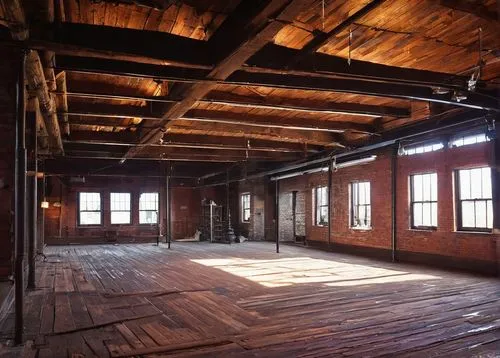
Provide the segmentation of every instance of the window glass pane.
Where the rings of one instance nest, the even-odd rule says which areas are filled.
[[[471,196],[473,199],[478,198],[482,198],[482,170],[479,168],[475,169],[470,170],[470,174],[471,182],[470,181],[471,189]]]
[[[359,216],[358,215],[359,222],[361,226],[365,225],[366,219],[366,207],[364,206],[359,206],[358,210]]]
[[[462,226],[465,227],[471,228],[475,227],[474,202],[464,201],[463,201],[461,206],[462,214]]]
[[[422,206],[422,222],[423,226],[431,226],[431,204],[429,203],[423,203]]]
[[[422,175],[423,187],[423,200],[426,201],[430,201],[431,197],[431,184],[430,175],[426,174],[424,175]]]
[[[365,202],[366,204],[370,204],[371,202],[370,183],[370,182],[366,182],[364,183],[365,187]]]
[[[468,170],[460,170],[459,173],[459,177],[460,195],[460,199],[464,200],[465,199],[469,199],[471,198],[470,193],[470,171]]]
[[[433,201],[437,201],[437,175],[438,174],[434,173],[429,175],[431,175],[431,200]]]
[[[431,206],[431,226],[436,227],[437,227],[437,220],[438,216],[437,211],[437,203],[432,203]]]
[[[423,200],[422,187],[423,187],[422,180],[422,176],[420,175],[414,175],[413,178],[413,200],[416,201],[421,201]]]
[[[111,193],[110,196],[110,207],[111,211],[119,210],[126,211],[130,211],[130,193]]]
[[[100,225],[101,223],[101,215],[100,211],[82,211],[84,212],[80,212],[80,224],[83,225]]]
[[[493,211],[492,200],[488,200],[487,203],[487,228],[492,229],[493,227]]]
[[[486,228],[487,226],[487,214],[486,201],[476,201],[475,204],[475,226],[478,228]]]
[[[141,224],[153,224],[157,223],[157,212],[155,211],[140,211],[139,214],[139,220]]]
[[[352,198],[353,206],[357,206],[359,204],[358,191],[358,183],[353,183],[352,186]]]
[[[417,227],[418,226],[423,226],[422,215],[422,204],[420,203],[414,203],[413,206],[413,225]]]
[[[111,223],[114,224],[129,224],[130,222],[130,211],[112,211],[111,214]]]
[[[491,174],[491,171],[489,167],[487,168],[482,168],[482,198],[492,198]]]

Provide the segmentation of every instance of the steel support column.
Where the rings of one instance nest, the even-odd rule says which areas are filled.
[[[28,216],[29,219],[28,224],[29,228],[28,233],[28,289],[35,289],[35,261],[36,253],[37,231],[37,217],[38,209],[37,186],[37,134],[36,113],[31,112],[29,116],[29,124],[31,128],[30,147],[30,168],[31,174],[29,177],[29,186],[30,200],[28,210],[30,213]]]
[[[18,73],[16,100],[16,143],[15,174],[16,178],[15,183],[15,208],[14,212],[15,220],[15,244],[16,248],[15,263],[15,344],[21,344],[23,339],[24,323],[23,317],[24,295],[24,263],[26,232],[26,146],[25,136],[26,126],[26,120],[25,113],[26,109],[25,96],[25,72],[26,54],[23,49],[20,57]]]

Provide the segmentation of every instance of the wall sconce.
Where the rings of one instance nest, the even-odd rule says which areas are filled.
[[[47,201],[42,201],[41,204],[41,208],[44,209],[48,209],[49,207],[49,202]]]
[[[54,207],[60,208],[62,206],[60,202],[54,202],[53,204],[53,208]]]

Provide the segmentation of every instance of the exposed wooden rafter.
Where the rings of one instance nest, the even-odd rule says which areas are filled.
[[[206,77],[211,80],[224,80],[243,65],[247,59],[253,55],[271,40],[287,23],[292,21],[311,1],[287,0],[273,0],[269,2],[261,2],[257,5],[253,2],[242,1],[225,21],[209,41],[221,56],[215,67]],[[198,83],[191,85],[174,87],[173,92],[175,97],[182,98],[181,102],[174,104],[163,115],[165,121],[160,129],[149,131],[142,139],[142,143],[156,143],[163,135],[163,131],[169,127],[169,123],[183,116],[198,100],[202,98],[214,88],[215,83],[211,85]],[[132,148],[125,155],[124,159],[135,155],[140,151],[136,148]]]
[[[274,98],[266,99],[237,95],[220,91],[216,91],[208,94],[205,98],[198,101],[200,103],[224,105],[234,107],[267,109],[298,112],[328,114],[362,115],[372,117],[386,116],[395,117],[409,117],[411,113],[409,109],[389,106],[379,106],[345,102],[329,102],[310,100],[297,100],[285,98],[275,99]],[[145,102],[173,103],[177,100],[154,96],[120,95],[94,91],[90,92],[72,91],[65,94],[70,97],[109,100],[121,100]]]
[[[364,63],[357,66],[353,66],[351,70],[336,79],[331,76],[322,76],[315,73],[308,74],[304,70],[299,74],[293,71],[265,68],[249,67],[244,70],[236,71],[225,80],[208,80],[202,76],[195,80],[192,73],[180,80],[189,83],[198,83],[208,87],[211,83],[221,83],[245,86],[261,86],[265,87],[350,93],[377,96],[427,101],[477,109],[500,111],[498,100],[492,96],[485,96],[480,93],[470,92],[464,89],[456,89],[467,94],[467,99],[459,102],[452,99],[454,85],[443,94],[436,93],[433,88],[438,87],[446,88],[447,84],[440,83],[421,85],[413,83],[421,72],[424,79],[426,73],[433,75],[427,71],[411,70],[375,64]],[[174,78],[170,77],[172,71],[167,67],[97,59],[73,58],[59,58],[58,67],[65,70],[92,73],[118,74],[134,77],[179,80],[179,74]],[[378,70],[378,77],[368,80],[365,73],[372,73],[376,75]],[[403,74],[406,70],[411,74],[411,78],[405,78]],[[354,68],[360,68],[361,73],[355,73]],[[398,78],[394,71],[402,75]]]

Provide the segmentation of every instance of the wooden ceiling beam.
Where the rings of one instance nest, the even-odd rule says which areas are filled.
[[[127,146],[135,146],[137,145],[181,148],[185,147],[211,149],[232,150],[241,150],[279,152],[298,153],[318,152],[320,147],[300,145],[293,143],[283,143],[277,146],[276,142],[225,137],[196,136],[169,134],[164,136],[162,144],[137,144],[138,135],[134,132],[121,131],[117,132],[91,131],[80,131],[72,131],[70,138],[64,141],[64,143],[76,143],[94,145]]]
[[[269,140],[277,142],[304,143],[320,146],[331,147],[345,147],[340,142],[344,139],[340,136],[332,133],[318,132],[304,132],[295,130],[278,128],[256,128],[251,131],[247,131],[240,125],[216,123],[194,122],[190,122],[178,119],[175,124],[166,129],[166,133],[201,135],[237,137],[241,138]]]
[[[296,159],[300,157],[299,153],[283,152],[261,151],[254,150],[214,147],[208,148],[191,146],[185,147],[162,145],[158,146],[149,146],[145,147],[141,154],[146,157],[157,158],[161,158],[167,156],[174,156],[192,158],[208,156],[221,157],[228,157],[246,159],[277,160],[285,160]],[[68,155],[86,155],[86,154],[106,157],[123,155],[124,151],[128,147],[113,145],[109,145],[97,143],[90,144],[70,141],[66,143],[66,150]]]
[[[462,89],[467,89],[467,77],[438,72],[391,66],[363,61],[357,60],[351,60],[350,65],[346,58],[320,53],[313,53],[306,56],[300,56],[302,51],[273,44],[269,44],[247,61],[246,65],[249,67],[256,67],[255,71],[265,71],[265,69],[280,70],[284,73],[294,73],[291,71],[300,71],[304,73],[313,74],[318,77],[325,76],[335,76],[339,78],[357,78],[376,81],[384,81],[396,83],[410,84]],[[301,58],[301,61],[296,63],[292,66],[288,65],[290,58]]]
[[[237,70],[253,55],[271,40],[287,23],[292,22],[297,15],[313,1],[311,0],[304,1],[296,0],[271,0],[255,2],[242,1],[223,23],[209,41],[212,48],[217,48],[216,52],[222,54],[216,65],[208,74],[207,79],[214,80],[223,80]],[[173,104],[163,115],[164,121],[161,129],[149,131],[142,139],[143,143],[157,142],[163,135],[163,131],[169,127],[171,122],[181,117],[200,99],[213,89],[216,83],[209,85],[200,83],[189,86],[178,86],[173,88],[174,97],[182,97],[181,102]],[[123,159],[136,155],[139,151],[133,147]]]
[[[371,134],[375,131],[375,128],[371,125],[349,121],[337,121],[315,120],[300,118],[284,118],[277,116],[260,116],[228,112],[194,109],[189,111],[178,119],[184,121],[206,123],[216,123],[238,125],[246,127],[253,127],[247,130],[251,131],[256,127],[275,128],[292,129],[298,131],[307,131],[341,133],[347,131],[354,131]],[[81,102],[76,102],[71,104],[69,112],[59,113],[71,116],[106,118],[137,118],[154,122],[162,121],[162,118],[151,113],[148,107],[127,106],[119,105],[97,104],[89,104]]]
[[[235,107],[252,108],[298,112],[329,114],[338,114],[377,117],[381,116],[402,117],[402,118],[411,116],[409,109],[396,107],[384,106],[368,105],[356,103],[348,103],[327,101],[299,100],[287,98],[280,98],[266,97],[266,99],[237,95],[230,93],[219,91],[212,91],[207,97],[199,101],[201,103],[224,105]]]
[[[234,107],[253,108],[299,112],[327,114],[334,114],[357,115],[373,117],[386,116],[402,118],[410,117],[411,114],[409,109],[405,108],[386,106],[370,105],[356,103],[306,100],[299,100],[287,98],[274,98],[270,97],[263,99],[253,97],[237,95],[221,91],[211,91],[207,97],[198,101],[200,103],[223,105]],[[88,92],[73,91],[65,93],[67,96],[77,98],[85,98],[107,100],[122,100],[142,102],[150,102],[173,103],[177,100],[154,96],[139,96],[131,94],[129,95],[118,95],[101,92]]]
[[[57,54],[61,54],[111,59],[190,68],[209,69],[213,67],[209,49],[205,41],[196,40],[163,32],[131,29],[75,23],[64,22],[54,26],[42,25],[33,29],[31,37],[27,45],[33,48],[53,51]]]
[[[218,80],[202,78],[195,79],[185,77],[183,81],[192,83],[197,82],[211,88],[212,83],[230,84],[244,86],[264,86],[264,87],[349,93],[382,97],[400,98],[410,100],[419,100],[440,103],[456,106],[495,111],[499,111],[499,104],[495,97],[486,96],[481,93],[469,92],[463,89],[459,91],[466,94],[468,98],[460,102],[452,99],[452,91],[445,94],[434,93],[432,85],[418,85],[414,83],[402,83],[405,81],[385,78],[373,78],[366,80],[362,75],[375,70],[366,70],[371,66],[367,62],[365,67],[358,67],[362,73],[357,73],[352,71],[345,73],[337,79],[332,76],[322,76],[315,73],[300,72],[301,74],[291,71],[247,67],[243,70],[236,71],[225,80]],[[106,60],[92,59],[86,63],[85,59],[81,59],[82,65],[86,72],[113,74],[134,77],[162,79],[166,80],[170,79],[171,71],[166,74],[162,73],[169,67]],[[70,61],[66,62],[59,57],[58,66],[61,70],[76,71],[82,71],[80,67]],[[411,79],[404,79],[408,82],[415,80],[416,73],[411,72]],[[442,83],[437,86],[446,88],[447,84]]]

